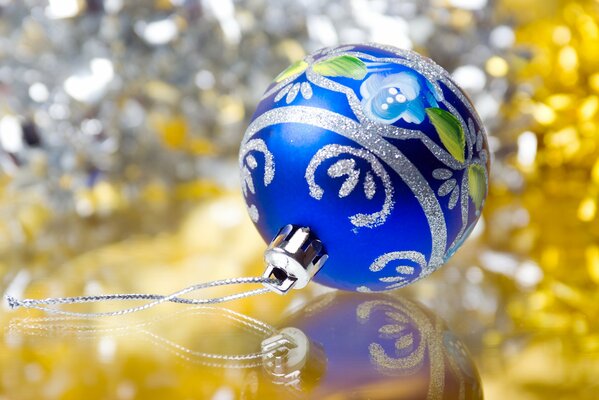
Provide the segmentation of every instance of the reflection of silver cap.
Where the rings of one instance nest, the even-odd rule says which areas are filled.
[[[261,349],[263,354],[263,366],[273,379],[275,384],[282,384],[288,386],[295,386],[299,384],[300,380],[300,372],[307,362],[307,358],[309,351],[309,340],[301,330],[291,327],[283,329],[273,336],[263,341],[261,345]]]
[[[292,288],[300,289],[306,286],[312,278],[323,266],[328,257],[321,242],[312,234],[309,228],[285,225],[271,242],[264,255],[267,265],[263,277],[276,279],[280,283],[264,283],[266,287],[280,294],[284,294]]]
[[[317,343],[311,342],[306,334],[296,327],[285,327],[261,343],[262,361],[263,369],[268,375],[272,383],[283,386],[286,390],[284,398],[304,398],[318,385],[326,370],[327,362],[326,355],[323,348]]]

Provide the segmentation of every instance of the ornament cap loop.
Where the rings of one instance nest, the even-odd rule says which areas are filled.
[[[291,288],[300,289],[306,286],[317,272],[322,268],[328,257],[322,244],[308,228],[291,225],[285,225],[271,242],[264,255],[267,267],[263,274],[264,278],[275,279],[277,283],[268,282],[264,283],[266,287],[280,294],[286,294]]]

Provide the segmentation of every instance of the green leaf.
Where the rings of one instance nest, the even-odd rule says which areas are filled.
[[[306,70],[306,69],[308,65],[304,60],[300,60],[293,63],[276,77],[275,80],[276,83],[280,82],[293,75],[299,74]]]
[[[314,71],[321,75],[331,77],[345,77],[358,80],[363,79],[367,73],[367,69],[365,63],[356,57],[347,55],[342,55],[318,62],[313,67]]]
[[[473,201],[476,206],[477,210],[480,210],[485,196],[487,187],[486,178],[486,171],[484,167],[477,164],[473,164],[468,167],[468,172],[469,194]]]
[[[439,108],[426,108],[426,112],[431,122],[434,126],[442,142],[451,155],[457,160],[461,162],[465,162],[465,136],[459,120],[454,115],[449,112]]]

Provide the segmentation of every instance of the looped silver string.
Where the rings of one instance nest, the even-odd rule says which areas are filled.
[[[90,318],[118,316],[145,310],[167,302],[197,305],[216,304],[271,292],[269,288],[261,288],[230,295],[205,299],[188,299],[179,297],[194,291],[222,286],[241,284],[257,284],[262,283],[279,284],[276,279],[261,277],[242,277],[219,280],[193,285],[168,295],[146,294],[119,294],[52,298],[42,299],[27,299],[19,300],[12,296],[5,296],[10,309],[24,308],[37,309],[48,313],[83,318]],[[86,313],[67,311],[47,306],[108,301],[140,301],[143,300],[153,300],[147,304],[110,312]]]

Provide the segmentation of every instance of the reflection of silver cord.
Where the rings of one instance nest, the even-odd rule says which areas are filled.
[[[178,297],[197,290],[229,285],[255,283],[279,284],[279,280],[262,277],[244,277],[219,280],[194,285],[173,293],[167,296],[151,294],[121,294],[71,297],[40,299],[29,299],[19,300],[11,296],[7,296],[8,305],[13,309],[21,307],[38,309],[50,313],[85,318],[116,316],[142,311],[163,303],[169,302],[198,305],[207,304],[215,304],[271,292],[268,288],[256,289],[236,294],[206,299],[187,299]],[[118,301],[116,300],[127,301],[152,300],[152,302],[139,306],[111,312],[87,313],[73,312],[47,307],[49,305],[57,305],[107,301]]]
[[[209,315],[211,312],[222,316],[236,323],[242,328],[247,331],[258,335],[273,335],[277,330],[274,326],[240,313],[225,308],[209,306],[196,306],[170,313],[166,316],[155,317],[139,322],[133,324],[108,326],[100,328],[92,327],[75,323],[81,319],[77,317],[48,317],[32,318],[14,319],[10,321],[9,329],[26,333],[33,330],[49,331],[56,331],[60,333],[76,333],[77,336],[86,336],[87,333],[91,337],[96,334],[121,332],[144,328],[154,323],[178,318],[180,314],[199,315]]]
[[[248,331],[259,336],[264,336],[268,337],[273,335],[278,331],[273,326],[261,321],[228,309],[208,306],[197,306],[192,308],[176,312],[164,317],[157,317],[133,324],[121,326],[95,327],[91,328],[77,323],[78,318],[70,317],[49,317],[33,319],[29,318],[12,321],[9,329],[33,334],[46,336],[51,334],[38,332],[59,332],[66,333],[73,332],[78,336],[91,337],[100,337],[107,334],[112,335],[125,335],[133,330],[143,334],[152,342],[165,348],[177,356],[191,362],[211,367],[244,368],[254,368],[262,365],[263,351],[244,354],[218,354],[196,351],[174,342],[150,331],[148,326],[153,323],[175,318],[184,313],[188,315],[203,315],[216,314],[233,322]]]
[[[140,332],[148,336],[151,341],[166,348],[179,357],[187,361],[210,367],[219,368],[223,367],[230,368],[255,368],[263,365],[262,359],[265,355],[261,352],[257,352],[237,355],[231,355],[207,353],[196,351],[188,348],[144,329],[141,329]]]

